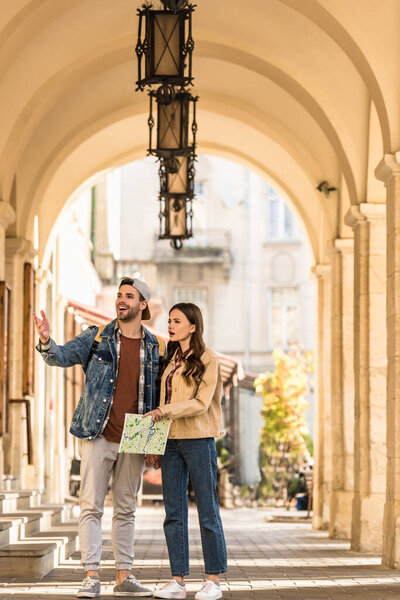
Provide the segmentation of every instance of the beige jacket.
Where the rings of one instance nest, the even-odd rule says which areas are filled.
[[[221,428],[222,413],[221,408],[222,386],[222,377],[218,358],[212,350],[206,348],[201,358],[205,366],[205,371],[198,389],[194,381],[188,385],[183,378],[182,373],[185,367],[184,359],[181,366],[175,373],[173,377],[171,402],[166,405],[165,400],[166,378],[175,366],[174,355],[164,371],[161,381],[161,388],[160,409],[164,417],[170,417],[172,421],[169,435],[169,439],[179,439],[217,437],[223,435]]]

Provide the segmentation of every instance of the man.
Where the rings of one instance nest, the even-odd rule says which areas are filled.
[[[78,598],[94,598],[100,596],[100,583],[98,574],[101,557],[101,519],[111,474],[113,499],[112,543],[116,567],[116,584],[113,591],[115,596],[152,596],[152,591],[142,586],[132,573],[136,496],[140,486],[145,456],[134,454],[118,454],[118,450],[126,413],[145,414],[159,405],[159,392],[156,380],[159,363],[159,340],[141,325],[141,321],[150,319],[149,307],[150,291],[145,283],[137,279],[122,278],[115,303],[117,318],[102,328],[90,327],[72,340],[61,346],[56,344],[49,336],[49,323],[43,310],[40,318],[34,315],[34,320],[40,339],[37,349],[47,364],[51,366],[68,367],[80,363],[86,375],[85,383],[81,397],[72,419],[70,432],[80,439],[81,473],[79,532],[82,562],[86,572],[86,577],[77,593]]]

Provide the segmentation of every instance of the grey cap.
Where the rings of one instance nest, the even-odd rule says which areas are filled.
[[[146,283],[136,278],[126,277],[122,277],[119,287],[123,285],[132,285],[142,296],[148,303],[152,295],[151,294],[150,289]],[[142,314],[142,320],[148,320],[152,319],[148,305],[144,310]]]

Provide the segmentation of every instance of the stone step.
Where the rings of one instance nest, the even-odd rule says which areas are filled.
[[[34,536],[29,536],[16,542],[0,548],[0,580],[8,580],[11,578],[19,578],[42,577],[78,549],[78,540],[77,536],[78,532],[77,524],[70,523],[66,523],[55,527],[51,527],[47,531],[39,532]]]
[[[19,533],[18,532],[20,527],[22,527],[24,523],[23,518],[19,519],[11,520],[8,516],[7,519],[0,519],[0,547],[16,541],[18,538]]]
[[[0,547],[16,542],[28,536],[35,535],[39,532],[44,532],[54,527],[70,521],[73,517],[73,506],[69,504],[64,505],[43,505],[36,507],[8,513],[4,513],[0,515]]]
[[[0,492],[0,514],[17,510],[39,506],[42,498],[43,492],[42,490],[11,490],[9,491],[4,491]]]
[[[24,490],[11,488],[0,492],[0,579],[6,580],[11,578],[42,577],[77,549],[77,535],[78,527],[76,522],[71,521],[75,505],[71,503],[54,505],[41,503],[43,492],[39,490]],[[9,487],[14,480],[10,480]]]

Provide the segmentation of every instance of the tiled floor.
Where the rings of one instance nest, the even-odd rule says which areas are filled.
[[[348,551],[348,542],[329,540],[324,532],[312,531],[309,525],[304,523],[272,523],[266,519],[268,512],[264,510],[243,508],[223,511],[223,519],[228,546],[229,570],[226,576],[222,576],[222,587],[225,599],[246,600],[312,600],[379,600],[400,598],[400,571],[382,569],[378,556],[358,554]],[[136,533],[136,560],[134,573],[146,586],[154,587],[156,583],[169,579],[169,564],[162,529],[163,509],[159,507],[143,507],[138,509]],[[59,600],[73,597],[83,574],[79,564],[79,554],[78,552],[40,581],[11,581],[6,584],[0,582],[0,600],[26,600],[49,597]],[[188,599],[192,600],[203,579],[201,545],[198,528],[196,512],[191,510],[190,521],[191,576],[187,578]],[[111,599],[113,586],[113,563],[109,537],[110,509],[107,510],[104,520],[105,539],[103,556],[104,562],[102,574],[102,597]]]

